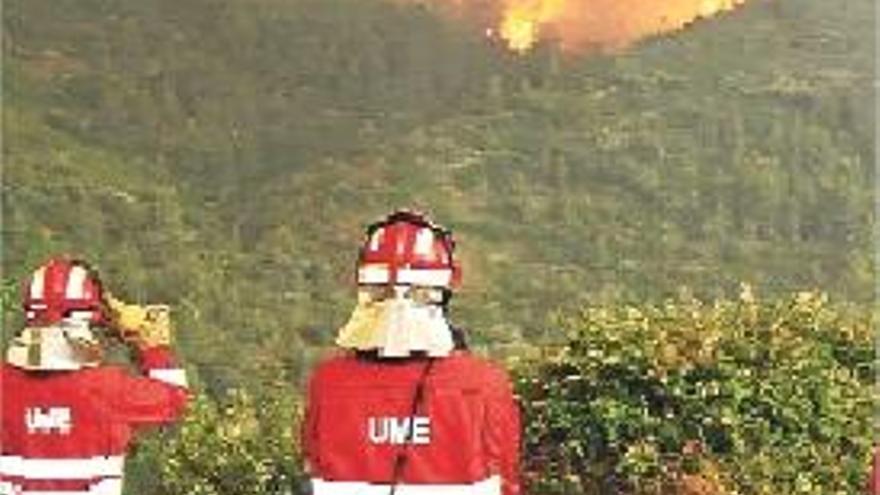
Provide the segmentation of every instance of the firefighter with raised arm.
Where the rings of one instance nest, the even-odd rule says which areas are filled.
[[[358,302],[348,322],[340,329],[335,343],[345,350],[321,363],[310,377],[303,440],[313,495],[516,495],[520,493],[518,466],[520,442],[520,417],[506,372],[467,351],[460,333],[447,321],[447,305],[461,273],[453,257],[454,242],[450,233],[418,213],[402,209],[369,227],[360,253],[357,270]]]
[[[181,416],[188,396],[184,371],[176,365],[170,346],[170,328],[167,307],[129,305],[115,299],[105,291],[96,273],[84,262],[65,257],[57,257],[47,261],[30,276],[24,287],[25,327],[9,343],[5,361],[0,368],[0,387],[2,391],[2,428],[0,442],[0,494],[117,495],[122,493],[124,458],[133,435],[140,427],[173,422]],[[142,375],[135,375],[123,367],[102,364],[103,348],[95,330],[100,327],[108,328],[129,343]]]

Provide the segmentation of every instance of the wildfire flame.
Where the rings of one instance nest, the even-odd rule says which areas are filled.
[[[744,4],[748,0],[390,0],[411,3],[428,3],[454,16],[480,24],[488,37],[502,40],[512,52],[525,53],[543,39],[551,39],[566,51],[611,50],[623,47],[646,37],[679,30],[696,20],[713,16]]]
[[[554,37],[563,48],[573,50],[588,48],[609,49],[625,46],[644,37],[677,30],[700,18],[706,18],[742,5],[747,0],[501,0],[499,35],[514,52],[525,52],[544,37]]]
[[[499,29],[500,36],[506,41],[511,50],[519,52],[525,51],[535,44],[539,38],[541,28],[548,23],[564,15],[566,0],[508,0],[504,8]]]

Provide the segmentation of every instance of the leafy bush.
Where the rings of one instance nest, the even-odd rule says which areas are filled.
[[[705,304],[689,299],[660,305],[590,307],[558,319],[570,340],[561,349],[543,349],[544,356],[512,358],[517,387],[525,410],[524,473],[529,494],[712,495],[854,494],[862,491],[871,445],[871,387],[874,371],[870,313],[863,308],[829,302],[825,295],[810,292],[775,301],[756,301],[746,289],[739,300]],[[198,394],[181,427],[145,441],[129,467],[127,494],[290,494],[302,492],[301,454],[297,450],[301,399],[292,388],[278,383],[257,391],[237,391],[219,400]]]
[[[522,361],[517,367],[517,384],[526,410],[526,474],[533,493],[732,494],[848,494],[860,492],[866,474],[871,440],[871,385],[873,381],[873,353],[869,312],[830,303],[825,295],[809,292],[778,302],[758,302],[746,287],[739,300],[705,305],[692,299],[659,306],[613,306],[584,308],[578,315],[560,318],[570,343],[549,359]]]
[[[300,457],[298,450],[299,399],[294,389],[278,384],[256,393],[241,390],[233,391],[221,400],[215,400],[201,393],[193,399],[182,425],[147,440],[140,445],[137,454],[128,467],[126,493],[145,495],[174,494],[203,495],[276,495],[298,493],[301,484]]]

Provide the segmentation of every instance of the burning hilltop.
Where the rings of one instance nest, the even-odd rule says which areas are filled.
[[[480,16],[479,22],[488,23],[485,27],[487,35],[502,40],[513,52],[526,52],[541,40],[552,39],[566,51],[611,50],[623,47],[649,36],[676,31],[701,18],[707,18],[735,8],[747,0],[434,0],[430,3],[444,5],[467,17]]]

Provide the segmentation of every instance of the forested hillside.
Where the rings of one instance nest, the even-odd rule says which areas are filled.
[[[3,259],[6,340],[20,324],[10,288],[44,258],[59,251],[82,255],[97,264],[112,290],[129,300],[172,304],[180,349],[201,394],[177,441],[148,443],[131,468],[131,493],[276,493],[299,472],[292,430],[299,398],[285,393],[287,383],[299,384],[354,305],[353,268],[363,226],[397,206],[419,207],[456,232],[465,284],[453,302],[453,320],[467,328],[479,352],[539,359],[520,365],[522,397],[547,402],[530,383],[580,373],[600,380],[588,391],[598,402],[584,410],[565,387],[552,390],[561,407],[548,412],[528,404],[529,476],[542,493],[602,493],[596,473],[607,473],[623,491],[636,478],[663,492],[659,455],[679,451],[695,433],[660,416],[645,419],[644,430],[594,439],[592,430],[572,430],[569,406],[605,435],[627,409],[601,410],[602,404],[637,404],[644,396],[615,389],[621,369],[577,353],[591,341],[624,361],[625,373],[656,373],[657,363],[634,360],[632,352],[674,320],[697,334],[710,327],[724,344],[708,365],[714,375],[692,375],[693,362],[676,362],[678,380],[733,386],[716,409],[688,411],[726,419],[707,458],[717,486],[738,487],[740,493],[845,493],[856,485],[868,441],[840,440],[868,431],[865,401],[870,346],[864,306],[875,297],[872,245],[874,4],[869,0],[759,0],[621,50],[564,51],[547,39],[526,53],[509,52],[475,17],[448,16],[442,1],[322,0],[140,0],[11,0],[3,8]],[[798,366],[801,349],[823,373],[814,410],[799,389],[779,394],[725,366],[725,359],[782,383]],[[767,303],[758,321],[731,304],[659,317],[652,303],[734,298],[746,282]],[[647,329],[622,349],[613,334],[631,323],[627,312],[596,324],[591,306],[643,308]],[[782,346],[766,369],[755,356],[764,345],[749,339],[768,328],[785,330],[772,344]],[[837,472],[822,470],[806,489],[800,473],[844,455],[855,456]],[[827,310],[819,295],[786,306],[790,294],[816,288],[844,309]],[[763,462],[791,452],[790,470],[776,476]],[[163,455],[187,460],[190,471],[168,463],[156,479],[151,467]],[[766,405],[767,431],[751,429],[753,404]],[[785,421],[825,413],[834,421],[800,428]],[[664,393],[685,407],[695,403],[673,383]],[[564,345],[563,360],[539,361],[550,346]],[[216,464],[218,451],[253,464]],[[660,385],[640,378],[646,394]],[[222,478],[229,471],[254,477]],[[231,432],[217,425],[246,425]],[[601,445],[605,453],[579,451]]]
[[[130,298],[174,304],[184,350],[199,370],[223,387],[236,382],[250,367],[279,366],[300,375],[304,348],[325,345],[350,308],[352,266],[362,226],[394,206],[422,206],[457,232],[466,282],[454,305],[457,319],[472,330],[476,341],[497,344],[557,338],[546,317],[554,311],[598,300],[657,300],[686,290],[707,298],[732,293],[745,280],[769,295],[815,286],[842,298],[865,301],[873,297],[870,242],[873,120],[871,109],[872,4],[866,0],[757,1],[674,34],[649,39],[622,53],[563,55],[548,43],[520,56],[485,38],[481,28],[448,19],[423,6],[349,0],[169,1],[33,0],[9,3],[5,10],[5,95],[4,268],[8,278],[18,278],[48,254],[64,249],[95,259],[117,291]]]

